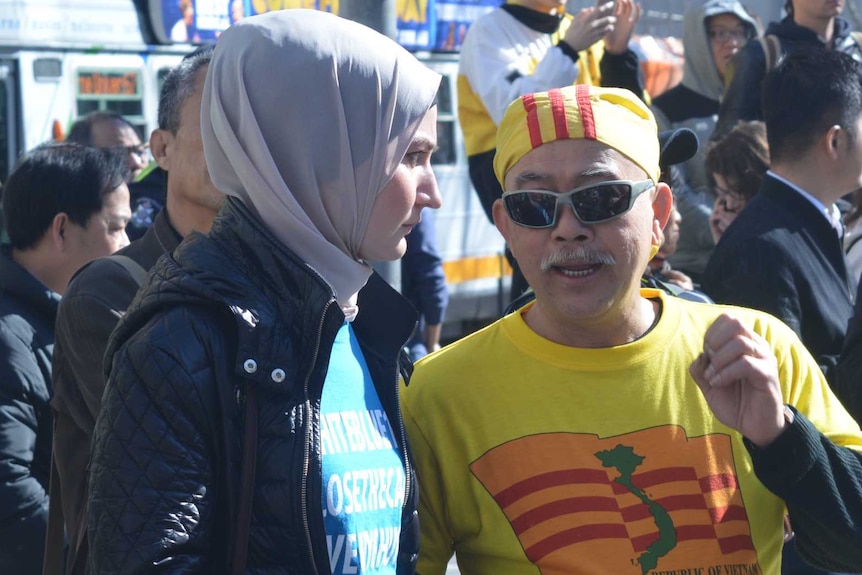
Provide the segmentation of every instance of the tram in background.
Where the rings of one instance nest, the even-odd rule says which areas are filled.
[[[18,154],[50,139],[62,139],[74,119],[94,110],[113,110],[129,119],[145,141],[157,124],[158,93],[164,76],[195,44],[215,41],[222,31],[241,17],[282,8],[312,8],[339,13],[339,0],[6,0],[0,4],[0,183],[5,180]],[[443,331],[444,339],[454,339],[500,316],[508,301],[511,270],[503,254],[503,239],[486,217],[470,183],[462,136],[457,119],[458,50],[469,23],[501,3],[497,0],[409,0],[395,2],[398,11],[397,40],[444,77],[439,96],[438,151],[432,159],[444,200],[437,218],[439,249],[443,258],[450,298]]]

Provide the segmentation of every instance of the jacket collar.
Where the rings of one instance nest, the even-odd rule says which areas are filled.
[[[10,246],[4,246],[0,255],[0,294],[32,309],[41,316],[52,319],[56,317],[58,307],[61,296],[49,288],[13,259]]]
[[[117,253],[130,257],[147,270],[153,267],[160,256],[173,251],[178,246],[182,239],[170,224],[166,209],[162,209],[158,214],[152,224],[142,237]]]
[[[839,246],[839,238],[835,229],[820,210],[808,199],[791,186],[768,172],[763,181],[759,194],[763,194],[767,198],[776,206],[793,214],[794,219],[802,219],[807,227],[815,232],[826,242],[824,246],[835,244]]]
[[[557,31],[562,20],[562,15],[554,15],[541,12],[516,4],[505,4],[501,8],[523,25],[537,32],[548,34],[552,34]]]
[[[106,366],[110,366],[110,355],[157,312],[173,305],[204,304],[232,319],[237,328],[237,352],[235,373],[270,388],[285,390],[296,380],[295,373],[309,368],[303,361],[310,361],[319,353],[325,354],[344,318],[331,290],[323,279],[269,233],[237,199],[228,198],[208,235],[192,234],[171,254],[159,260],[141,291],[112,337],[106,356]],[[365,351],[383,358],[392,358],[407,340],[415,325],[416,311],[378,276],[374,275],[359,296],[360,312],[353,326]],[[283,364],[287,359],[297,360],[290,365]]]
[[[786,39],[803,42],[824,44],[817,33],[810,29],[796,23],[790,16],[783,18],[780,22],[771,22],[767,28],[766,35],[776,35],[782,39]],[[835,17],[834,21],[833,40],[833,46],[839,46],[845,38],[849,36],[851,31],[850,23],[841,17]]]

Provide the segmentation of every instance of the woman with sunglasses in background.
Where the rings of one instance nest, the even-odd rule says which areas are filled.
[[[706,160],[707,169],[715,183],[713,187],[716,198],[708,224],[716,244],[726,229],[758,191],[770,164],[769,152],[764,123],[759,121],[739,122],[727,136],[712,145],[707,153]]]

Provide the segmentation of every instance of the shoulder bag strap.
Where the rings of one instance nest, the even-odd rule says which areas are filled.
[[[255,479],[258,429],[257,390],[253,382],[246,380],[245,409],[245,432],[243,445],[240,496],[238,511],[236,536],[234,547],[233,563],[231,571],[233,575],[245,575],[248,552],[248,546],[252,516],[252,508]]]
[[[63,573],[64,539],[65,520],[63,513],[58,471],[52,447],[51,468],[49,486],[49,499],[48,520],[43,562],[43,575],[54,575]]]
[[[132,277],[139,287],[143,285],[147,272],[144,268],[133,259],[124,255],[115,254],[108,257],[112,260],[121,265]]]
[[[771,33],[757,39],[764,52],[765,57],[766,71],[767,73],[773,69],[777,63],[781,55],[781,48],[780,39]]]

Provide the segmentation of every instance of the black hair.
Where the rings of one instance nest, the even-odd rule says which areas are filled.
[[[161,88],[158,109],[158,127],[176,134],[180,124],[180,112],[183,106],[194,91],[194,84],[196,76],[199,70],[210,63],[215,46],[211,44],[202,46],[185,56],[181,62],[168,73]]]
[[[106,121],[113,122],[118,122],[126,125],[133,130],[136,128],[126,119],[121,115],[112,111],[100,110],[88,114],[76,120],[71,127],[65,141],[80,144],[86,146],[92,146],[92,129],[95,124]]]
[[[762,103],[772,164],[797,160],[813,146],[818,138],[832,126],[837,125],[847,132],[851,144],[857,136],[856,126],[862,110],[862,64],[843,52],[811,49],[792,53],[781,59],[776,67],[768,73],[763,83]]]
[[[63,142],[43,144],[19,158],[3,189],[2,202],[4,221],[11,244],[15,249],[24,250],[34,247],[50,227],[57,214],[64,213],[77,225],[86,227],[92,215],[102,210],[104,197],[126,181],[129,169],[124,156],[115,151],[94,148],[72,143]]]

